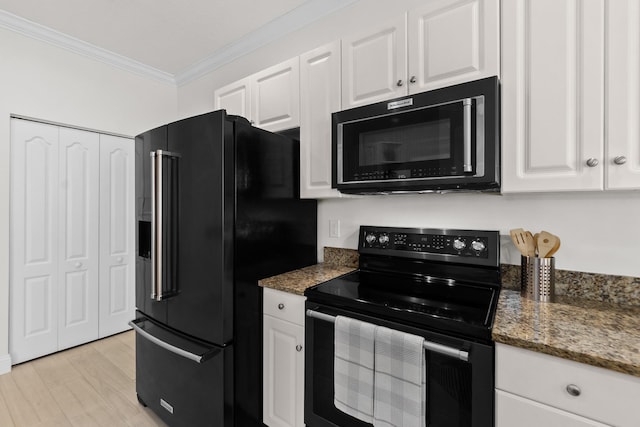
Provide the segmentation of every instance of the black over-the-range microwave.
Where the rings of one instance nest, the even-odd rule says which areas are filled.
[[[497,76],[482,79],[338,112],[332,114],[332,186],[343,193],[360,194],[417,192],[472,191],[500,191],[499,84]]]

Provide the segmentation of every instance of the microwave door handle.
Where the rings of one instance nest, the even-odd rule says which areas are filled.
[[[473,172],[472,157],[472,143],[471,139],[472,131],[471,127],[472,125],[472,98],[465,98],[463,101],[463,139],[464,137],[463,146],[463,172]]]

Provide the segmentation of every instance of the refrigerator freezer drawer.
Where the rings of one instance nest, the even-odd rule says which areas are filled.
[[[233,427],[233,346],[208,348],[200,342],[194,342],[176,334],[145,318],[140,318],[132,323],[136,331],[136,390],[140,401],[151,409],[171,427],[219,426],[224,427]],[[198,356],[199,361],[182,353]]]

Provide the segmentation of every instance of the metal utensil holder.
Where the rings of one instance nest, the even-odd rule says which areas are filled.
[[[521,256],[521,296],[533,300],[541,302],[553,302],[555,293],[555,259],[552,257],[548,258],[544,258]]]

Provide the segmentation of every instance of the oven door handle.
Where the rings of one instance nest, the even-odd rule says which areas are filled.
[[[467,362],[469,359],[469,353],[466,351],[425,340],[423,346],[426,350],[431,351]],[[307,318],[309,317],[328,322],[335,323],[336,317],[331,315],[308,309],[306,311]]]

